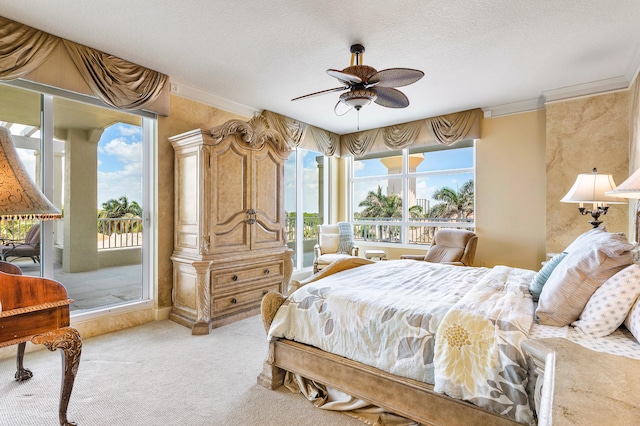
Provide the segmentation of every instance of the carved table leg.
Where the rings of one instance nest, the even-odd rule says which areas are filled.
[[[77,330],[71,327],[65,327],[39,335],[34,336],[31,341],[35,344],[41,344],[51,351],[61,348],[62,366],[62,383],[59,410],[59,418],[61,426],[75,425],[75,423],[67,421],[67,410],[75,378],[79,365],[82,346],[81,337]]]
[[[15,380],[20,382],[25,381],[33,377],[33,373],[28,369],[24,369],[23,362],[26,345],[26,341],[18,344],[17,356],[16,361],[17,370],[15,374]]]

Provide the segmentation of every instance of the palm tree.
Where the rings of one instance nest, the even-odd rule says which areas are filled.
[[[402,199],[398,194],[384,195],[379,184],[376,191],[369,191],[366,198],[358,204],[361,207],[367,207],[358,215],[362,218],[402,218]],[[398,237],[399,231],[393,229],[396,228],[392,226],[387,228],[388,234],[388,238],[391,240]],[[382,239],[383,229],[383,225],[376,225],[378,238]]]
[[[98,214],[98,218],[123,218],[127,219],[134,218],[141,218],[142,214],[142,207],[135,201],[129,202],[127,196],[122,196],[117,199],[111,199],[103,203],[101,209]],[[138,232],[141,225],[141,221],[126,221],[129,223],[133,223],[133,226],[125,226],[119,221],[114,232],[118,233],[129,232]],[[104,233],[104,221],[99,221],[99,231]]]
[[[427,216],[433,218],[468,218],[473,217],[474,211],[474,187],[473,180],[467,180],[458,191],[452,189],[448,187],[443,187],[437,190],[433,195],[433,199],[441,202],[431,207],[427,213]]]
[[[396,194],[388,195],[383,195],[381,186],[378,185],[377,191],[370,191],[365,199],[359,203],[359,207],[367,207],[360,213],[360,217],[367,218],[372,218],[383,217],[387,218],[396,217],[402,217],[402,198]]]

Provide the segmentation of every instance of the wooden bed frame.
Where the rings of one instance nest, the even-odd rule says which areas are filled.
[[[283,384],[286,371],[292,372],[371,403],[388,411],[428,425],[467,425],[471,424],[494,425],[519,425],[521,424],[467,402],[455,399],[434,391],[432,385],[407,378],[396,376],[383,371],[316,348],[311,346],[284,339],[272,339],[269,343],[268,356],[264,363],[262,373],[257,377],[258,384],[270,389],[276,389]],[[264,326],[267,333],[278,309],[286,298],[278,293],[268,293],[263,299],[261,308]],[[358,258],[351,261],[331,265],[313,277],[314,280],[324,276],[372,262],[365,259]],[[542,352],[527,355],[538,359],[528,361],[535,367],[538,378],[536,385],[536,394],[540,395],[547,355]],[[293,289],[310,281],[306,280],[300,283],[292,282]]]

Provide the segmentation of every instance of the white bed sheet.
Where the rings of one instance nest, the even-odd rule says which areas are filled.
[[[595,351],[614,355],[623,356],[640,360],[640,344],[628,330],[623,326],[620,327],[610,335],[605,337],[596,337],[582,333],[573,327],[569,326],[561,327],[548,326],[535,323],[532,328],[529,335],[529,339],[554,338],[564,338],[584,347]]]

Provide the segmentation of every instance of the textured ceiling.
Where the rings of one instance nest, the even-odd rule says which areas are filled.
[[[640,61],[640,1],[564,0],[558,1],[512,0],[447,0],[353,1],[246,0],[242,1],[198,0],[167,1],[113,0],[101,2],[61,0],[0,0],[0,15],[168,74],[178,94],[197,99],[231,111],[247,115],[266,109],[342,134],[367,129],[480,107],[494,115],[536,108],[546,100],[627,87],[637,72]],[[364,63],[379,70],[394,67],[418,68],[426,72],[423,80],[401,89],[412,102],[406,109],[392,109],[371,105],[339,117],[333,112],[339,92],[293,102],[294,97],[339,86],[337,81],[325,73],[328,68],[342,69],[349,65],[349,46],[357,42],[365,45]]]

